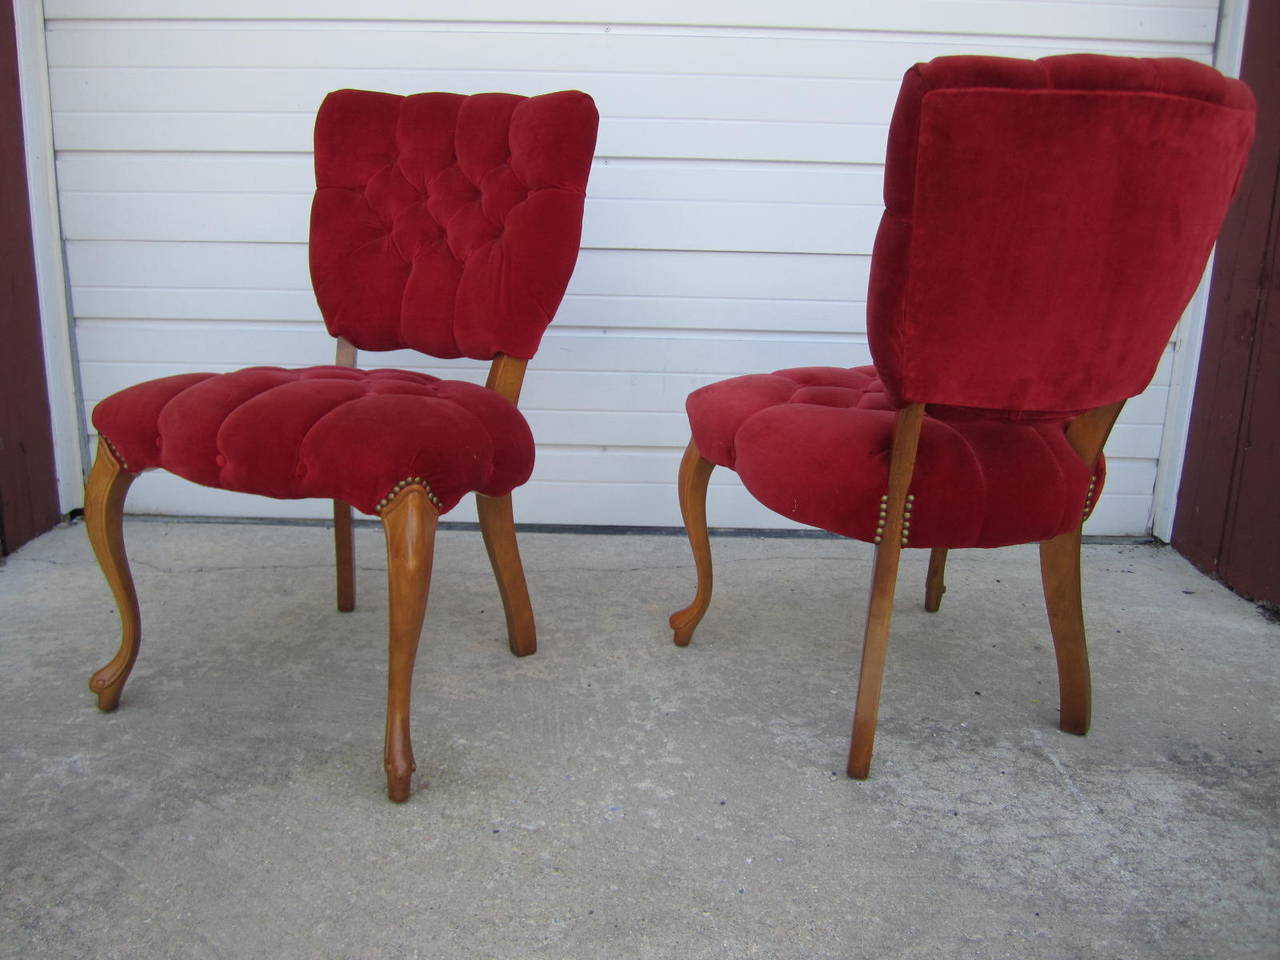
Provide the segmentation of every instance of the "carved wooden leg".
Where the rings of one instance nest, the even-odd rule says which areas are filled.
[[[1082,608],[1080,561],[1081,532],[1079,528],[1040,544],[1041,566],[1047,612],[1053,637],[1058,668],[1060,696],[1060,727],[1064,732],[1085,735],[1090,727],[1091,695],[1090,674]]]
[[[686,647],[691,641],[693,633],[709,607],[713,584],[712,559],[706,517],[706,501],[709,479],[715,465],[703,457],[692,440],[686,450],[679,470],[678,485],[680,507],[693,554],[697,573],[697,585],[695,597],[689,606],[672,614],[668,621],[674,632],[674,644]]]
[[[946,561],[948,552],[946,548],[933,548],[930,553],[930,559],[926,583],[925,610],[929,612],[937,612],[940,608],[942,597],[946,590],[944,578]]]
[[[408,799],[412,774],[416,768],[413,755],[410,730],[410,711],[412,676],[421,630],[426,612],[438,515],[422,486],[412,485],[403,489],[381,512],[387,544],[389,591],[389,652],[388,697],[384,758],[389,798],[397,803]]]
[[[340,612],[349,612],[355,609],[355,588],[352,510],[349,504],[338,500],[333,501],[335,544],[337,608]]]
[[[477,494],[477,510],[482,533],[504,607],[510,651],[517,656],[526,656],[537,652],[536,627],[516,537],[511,495],[495,498]]]
[[[117,605],[121,622],[121,643],[116,655],[90,678],[89,687],[97,695],[99,708],[104,711],[114,710],[118,705],[122,690],[136,661],[141,637],[139,606],[125,548],[122,525],[124,499],[136,475],[127,472],[105,443],[100,439],[96,457],[87,482],[85,494],[85,519],[87,534],[100,567],[107,580]]]

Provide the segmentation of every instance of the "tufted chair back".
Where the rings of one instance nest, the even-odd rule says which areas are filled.
[[[984,57],[947,57],[918,65],[906,74],[890,128],[884,189],[886,207],[875,245],[868,301],[868,331],[877,370],[895,407],[917,402],[975,408],[1014,419],[1058,417],[1122,400],[1144,389],[1195,287],[1243,169],[1253,130],[1253,96],[1243,84],[1195,62],[1070,55],[1031,61]]]
[[[408,347],[436,357],[489,360],[499,353],[526,359],[532,357],[562,298],[577,257],[586,184],[598,120],[593,100],[583,92],[567,91],[529,98],[498,93],[467,96],[439,92],[405,96],[343,89],[330,94],[319,109],[315,131],[316,190],[311,215],[310,265],[314,290],[328,330],[363,350],[382,351]]]

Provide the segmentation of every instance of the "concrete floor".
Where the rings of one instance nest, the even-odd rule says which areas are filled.
[[[1094,732],[1081,740],[1055,730],[1056,684],[1033,547],[954,554],[942,613],[921,610],[924,554],[912,550],[904,566],[871,781],[843,777],[870,550],[838,539],[716,538],[717,597],[690,649],[672,647],[664,619],[692,594],[688,546],[679,536],[527,534],[521,540],[542,636],[536,657],[512,658],[478,533],[442,533],[415,689],[416,794],[402,807],[384,800],[381,756],[385,597],[381,532],[358,530],[361,608],[343,616],[332,609],[328,532],[322,528],[131,521],[126,528],[143,606],[145,646],[118,713],[99,714],[84,683],[115,649],[116,613],[79,526],[53,530],[0,565],[0,953],[3,958],[878,958],[1247,958],[1279,956],[1280,627],[1161,547],[1088,545],[1084,577],[1095,675]]]

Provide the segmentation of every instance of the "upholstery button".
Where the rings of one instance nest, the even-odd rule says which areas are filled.
[[[226,457],[220,453],[215,456],[215,462],[218,467],[225,467],[227,463]]]

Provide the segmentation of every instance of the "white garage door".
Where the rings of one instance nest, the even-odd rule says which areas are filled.
[[[332,349],[309,291],[305,247],[311,177],[311,115],[327,90],[352,86],[406,93],[428,90],[538,92],[573,87],[593,94],[603,114],[581,259],[564,305],[531,368],[522,404],[540,444],[534,480],[517,495],[518,519],[531,523],[677,525],[674,476],[687,435],[682,400],[692,388],[726,376],[803,364],[852,365],[868,361],[864,303],[870,249],[879,214],[885,130],[902,72],[916,61],[956,52],[1031,57],[1079,51],[1212,59],[1217,0],[1018,1],[997,0],[687,0],[656,2],[473,0],[465,4],[374,0],[45,0],[59,192],[85,405],[140,379],[187,371],[332,362]],[[1109,446],[1110,481],[1089,533],[1147,533],[1172,365],[1167,355],[1150,390],[1129,404]],[[132,511],[188,515],[325,516],[321,501],[279,502],[206,490],[155,472],[139,480],[129,498]],[[783,526],[786,522],[755,504],[728,471],[718,471],[709,520],[719,526]],[[364,355],[363,362],[480,379],[477,364],[449,365],[408,354]],[[469,504],[449,519],[471,519]]]

